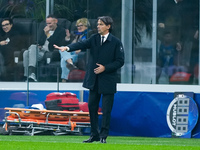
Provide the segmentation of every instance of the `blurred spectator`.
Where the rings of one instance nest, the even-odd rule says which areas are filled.
[[[169,69],[170,67],[175,65],[177,53],[178,52],[176,51],[181,49],[181,45],[180,44],[173,41],[173,37],[171,32],[166,31],[163,36],[163,39],[160,46],[159,51],[158,57],[157,64],[159,67],[159,69],[157,71],[157,84],[158,82],[158,81],[163,70],[164,72],[168,77],[170,76],[169,71]]]
[[[173,35],[173,41],[177,41],[177,45],[174,44],[175,48],[178,51],[175,51],[175,57],[171,57],[170,63],[172,64],[172,62],[177,66],[182,67],[184,68],[184,72],[193,73],[194,69],[195,61],[197,60],[198,52],[195,47],[198,47],[198,42],[195,42],[194,36],[194,32],[198,29],[199,11],[199,1],[197,0],[193,0],[192,4],[191,1],[187,0],[164,0],[162,1],[158,1],[158,40],[161,40],[163,32],[168,31]],[[159,65],[162,62],[158,62]],[[160,59],[157,60],[161,61]]]
[[[2,55],[4,60],[3,64],[5,67],[5,71],[2,75],[2,80],[9,81],[13,81],[14,79],[14,51],[18,51],[22,49],[23,45],[21,41],[20,40],[20,34],[17,29],[14,28],[12,19],[8,18],[6,18],[1,21],[1,25],[3,30],[1,35],[0,38],[0,51]]]
[[[39,61],[43,60],[46,52],[52,52],[52,59],[56,59],[57,53],[59,54],[58,50],[55,50],[53,46],[54,44],[63,45],[65,37],[65,29],[57,25],[58,20],[57,19],[54,15],[48,15],[46,19],[46,25],[39,39],[38,45],[31,45],[28,50],[27,50],[23,53],[23,57],[24,63],[23,61],[24,67],[24,76],[29,78],[30,81],[37,81],[36,76],[36,65],[37,61]],[[70,67],[73,67],[73,64],[70,53],[66,53],[65,57],[65,61],[71,65]]]
[[[88,28],[90,27],[90,23],[87,18],[81,18],[77,20],[76,23],[77,30],[71,35],[69,32],[69,30],[66,30],[66,35],[65,40],[67,41],[71,41],[71,43],[74,43],[83,41],[87,39],[88,33],[91,31]],[[86,52],[81,52],[81,50],[76,50],[78,51],[70,52],[70,53],[72,57],[73,63],[76,64],[78,63],[80,64],[78,65],[79,69],[84,69],[85,64],[84,53]],[[69,71],[66,67],[66,65],[68,65],[65,60],[63,56],[63,54],[67,53],[69,52],[63,51],[65,52],[59,51],[61,55],[61,64],[62,72],[61,79],[62,77],[62,82],[66,82],[68,79]],[[78,58],[79,56],[79,61],[81,61],[80,63],[78,62]],[[72,39],[74,40],[69,40]]]
[[[194,35],[193,43],[192,48],[190,62],[190,71],[192,74],[192,79],[194,80],[194,84],[198,84],[198,76],[199,72],[198,67],[199,69],[198,63],[199,65],[199,31],[197,30]]]

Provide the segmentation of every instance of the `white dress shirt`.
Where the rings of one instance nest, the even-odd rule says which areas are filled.
[[[105,34],[107,35],[101,35],[101,40],[102,38],[102,36],[104,36],[104,41],[102,42],[105,42],[109,34],[110,33]]]

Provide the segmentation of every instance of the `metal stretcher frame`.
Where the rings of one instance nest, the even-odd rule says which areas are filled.
[[[5,110],[9,110],[5,113],[5,117],[3,121],[5,122],[4,127],[6,132],[7,132],[11,135],[15,133],[29,135],[33,136],[34,135],[39,133],[50,132],[55,135],[70,134],[82,134],[82,129],[85,128],[90,128],[89,116],[89,112],[64,111],[46,110],[29,109],[17,108],[4,108]],[[102,115],[100,112],[97,114]]]

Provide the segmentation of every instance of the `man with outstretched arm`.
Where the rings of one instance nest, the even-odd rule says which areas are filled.
[[[119,39],[114,36],[110,33],[112,29],[112,25],[113,21],[111,17],[107,16],[98,17],[97,27],[98,33],[91,36],[89,39],[63,47],[59,47],[55,44],[54,47],[62,51],[66,51],[71,52],[80,49],[89,49],[89,56],[86,73],[83,83],[83,87],[88,88],[89,90],[89,95],[88,104],[90,117],[91,129],[91,134],[89,139],[82,142],[87,143],[91,143],[95,141],[99,141],[102,143],[106,143],[106,139],[109,133],[109,129],[111,116],[111,112],[113,105],[114,97],[114,93],[116,93],[116,85],[118,76],[117,75],[117,70],[123,66],[124,62],[124,50],[122,44]],[[98,114],[99,102],[102,95],[102,112],[103,112],[101,128],[99,133],[98,122]]]

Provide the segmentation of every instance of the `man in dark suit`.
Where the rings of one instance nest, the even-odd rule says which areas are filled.
[[[88,103],[90,117],[91,127],[91,135],[88,140],[82,141],[85,143],[91,143],[95,141],[99,141],[102,143],[106,143],[106,139],[109,133],[109,129],[111,116],[111,112],[113,104],[114,98],[114,93],[116,93],[117,74],[117,70],[123,66],[124,62],[124,50],[122,44],[119,39],[118,39],[109,32],[112,30],[112,25],[113,21],[111,17],[108,16],[98,17],[97,30],[98,28],[98,34],[94,34],[88,39],[84,41],[73,44],[63,47],[58,47],[57,45],[53,45],[57,48],[62,51],[74,51],[78,49],[89,49],[89,57],[87,69],[83,84],[83,87],[88,88],[90,91]],[[101,128],[100,133],[98,130],[98,112],[99,102],[102,95],[102,112],[103,112]]]

